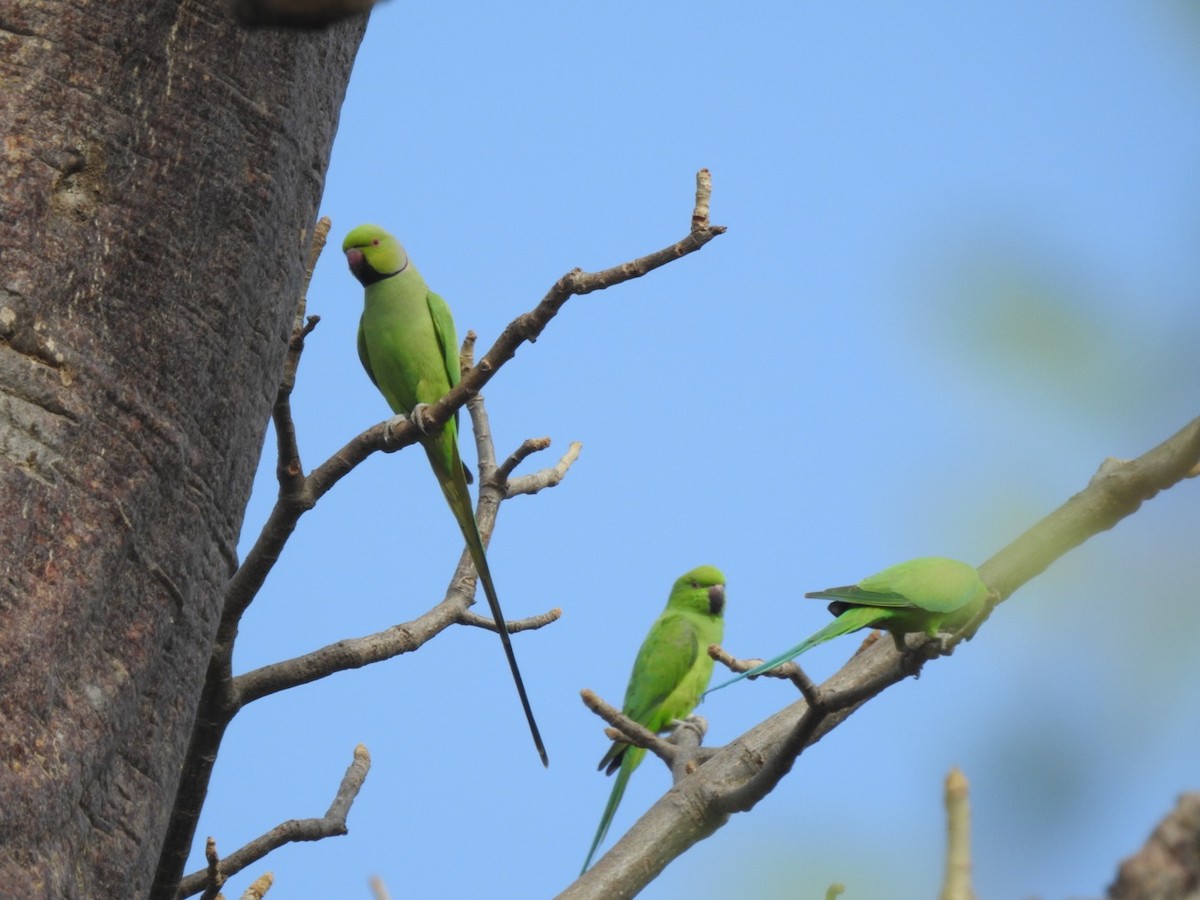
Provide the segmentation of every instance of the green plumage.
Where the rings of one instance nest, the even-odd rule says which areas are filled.
[[[460,380],[459,351],[452,314],[444,299],[430,291],[397,239],[376,225],[362,225],[349,232],[342,246],[352,272],[365,287],[364,306],[357,339],[359,357],[367,373],[396,414],[409,416],[417,405],[437,403]],[[456,417],[420,440],[439,483],[459,526],[488,601],[531,732],[544,765],[549,763],[515,658],[479,532],[468,487],[468,474],[459,455]]]
[[[867,627],[881,628],[891,634],[898,650],[904,652],[904,634],[920,632],[933,637],[940,631],[953,631],[963,626],[981,609],[988,592],[975,568],[963,562],[942,557],[922,557],[892,566],[853,585],[809,593],[805,597],[832,600],[828,607],[835,620],[796,646],[712,689],[711,693],[747,677],[758,675],[794,658],[815,646],[836,637]]]
[[[674,583],[665,609],[652,626],[637,655],[624,698],[623,713],[656,734],[667,729],[673,722],[686,718],[696,706],[712,675],[713,661],[706,651],[710,644],[719,644],[723,637],[725,592],[723,573],[711,566],[701,566],[683,575]],[[631,775],[643,759],[646,750],[615,741],[600,761],[599,768],[610,774],[618,773],[582,870],[586,871],[599,845],[604,839]]]

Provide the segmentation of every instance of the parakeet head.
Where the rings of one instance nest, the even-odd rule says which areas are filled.
[[[707,615],[722,617],[725,601],[725,579],[723,573],[713,566],[700,566],[686,573],[675,582],[668,605],[683,607]]]
[[[390,276],[398,274],[408,267],[409,262],[407,254],[402,245],[389,233],[377,225],[365,224],[355,228],[347,234],[342,246],[351,272],[365,287]]]

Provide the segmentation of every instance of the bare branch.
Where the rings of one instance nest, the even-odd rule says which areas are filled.
[[[458,621],[464,601],[452,592],[431,609],[411,621],[395,625],[381,632],[357,638],[343,639],[303,655],[261,667],[233,678],[233,691],[240,707],[283,690],[309,683],[335,673],[358,668],[414,651]]]
[[[584,704],[612,727],[606,730],[606,734],[611,740],[620,741],[649,750],[665,762],[672,770],[678,754],[677,747],[607,703],[592,691],[584,688],[580,693]]]
[[[570,468],[578,458],[582,448],[581,442],[572,441],[567,451],[560,459],[557,464],[528,475],[507,479],[506,488],[506,499],[521,495],[533,495],[546,488],[554,487],[561,482]]]
[[[468,552],[463,552],[444,598],[428,611],[414,619],[368,636],[340,640],[306,654],[259,668],[233,678],[229,702],[237,708],[274,693],[314,681],[335,673],[365,666],[416,650],[452,625],[459,624],[495,630],[494,620],[469,611],[474,599],[476,574]],[[488,490],[486,485],[480,490],[476,516],[484,543],[488,543],[502,498],[496,488]],[[511,633],[541,628],[561,618],[562,610],[555,608],[536,616],[509,621],[507,630]],[[481,396],[472,399],[472,417],[486,436],[486,414]],[[485,459],[492,458],[488,443],[481,445],[480,456]]]
[[[717,751],[692,778],[683,780],[656,802],[601,860],[559,896],[571,900],[585,898],[632,897],[653,880],[672,859],[722,826],[731,812],[749,810],[780,781],[803,749],[822,738],[874,695],[911,674],[891,641],[879,641],[856,654],[819,689],[823,709],[834,710],[823,716],[804,700],[791,704]],[[1136,511],[1145,500],[1185,479],[1200,461],[1200,422],[1198,418],[1159,446],[1131,461],[1104,465],[1087,487],[979,567],[983,581],[995,590],[994,606],[1069,550]],[[919,649],[924,638],[909,645],[909,650]]]
[[[211,883],[210,871],[216,868],[222,881],[261,859],[273,850],[287,843],[302,841],[314,841],[347,833],[346,818],[350,808],[366,777],[370,767],[370,756],[365,746],[359,744],[354,750],[354,758],[342,779],[334,799],[324,817],[285,821],[271,830],[220,861],[215,861],[215,845],[210,838],[211,855],[209,868],[187,875],[180,883],[176,897],[183,898],[198,893]]]
[[[551,439],[547,437],[526,439],[499,467],[496,474],[501,478],[507,479],[518,465],[532,454],[548,448],[551,444]]]
[[[949,772],[944,785],[944,798],[947,814],[947,849],[943,885],[939,900],[976,900],[971,881],[971,859],[969,785],[962,771],[956,767]]]
[[[557,607],[539,615],[515,620],[506,620],[506,630],[511,634],[528,630],[537,630],[560,619],[562,615],[562,609]],[[482,616],[470,610],[463,610],[458,617],[458,624],[476,627],[495,632],[496,624],[490,616]]]
[[[817,708],[822,706],[817,687],[808,677],[795,660],[784,663],[751,677],[751,681],[764,677],[787,679],[792,681],[812,707]],[[718,645],[711,645],[707,651],[710,657],[726,666],[729,670],[735,673],[747,672],[763,663],[763,659],[751,659],[743,660],[735,658]]]

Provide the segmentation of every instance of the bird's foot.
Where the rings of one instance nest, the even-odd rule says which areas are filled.
[[[426,414],[428,404],[420,403],[413,407],[408,415],[398,414],[384,423],[384,434],[385,442],[390,444],[394,438],[394,431],[398,429],[404,424],[411,422],[422,435],[428,435],[430,431],[427,421]]]
[[[391,444],[394,439],[394,431],[399,428],[409,420],[403,415],[396,415],[384,423],[384,434],[385,444]]]
[[[426,415],[429,405],[424,403],[418,403],[412,409],[409,414],[409,419],[422,435],[429,435],[430,429],[426,420]]]
[[[919,678],[921,670],[926,660],[924,652],[919,648],[905,648],[900,658],[900,668],[904,675]]]
[[[914,644],[906,644],[900,649],[901,661],[901,670],[907,675],[911,675],[915,678],[919,678],[920,672],[926,662],[951,653],[950,635],[940,633],[934,636],[928,636]]]
[[[692,731],[697,735],[697,744],[702,740],[707,731],[708,725],[707,720],[703,717],[698,715],[694,715],[682,720],[678,719],[672,720],[671,724],[672,728],[672,740],[674,739],[676,730],[681,729],[687,729]]]

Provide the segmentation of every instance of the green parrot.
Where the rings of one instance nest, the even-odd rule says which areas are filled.
[[[419,429],[421,408],[438,400],[460,381],[459,349],[450,308],[440,296],[430,291],[400,243],[380,226],[366,224],[352,229],[342,246],[352,273],[365,287],[364,307],[357,338],[358,354],[366,372],[396,414],[415,417]],[[457,417],[420,439],[440,486],[458,524],[483,587],[538,752],[544,765],[548,765],[548,758],[520,674],[484,550],[467,484],[471,478],[458,453]]]
[[[686,573],[674,583],[665,609],[652,626],[637,655],[624,698],[622,713],[657,734],[690,714],[697,704],[712,675],[713,661],[706,651],[709,645],[721,642],[724,630],[725,578],[719,570],[711,566],[701,566]],[[619,771],[581,872],[586,871],[606,834],[632,774],[645,756],[646,750],[618,741],[612,744],[598,765],[608,776]]]
[[[904,634],[920,631],[934,638],[940,630],[952,631],[965,625],[981,608],[988,591],[975,568],[963,562],[943,557],[922,557],[894,565],[853,585],[808,593],[805,597],[834,600],[828,607],[835,620],[793,648],[719,685],[706,693],[711,693],[747,677],[758,675],[796,657],[817,645],[836,637],[867,627],[877,627],[890,632],[898,651],[905,652]]]

